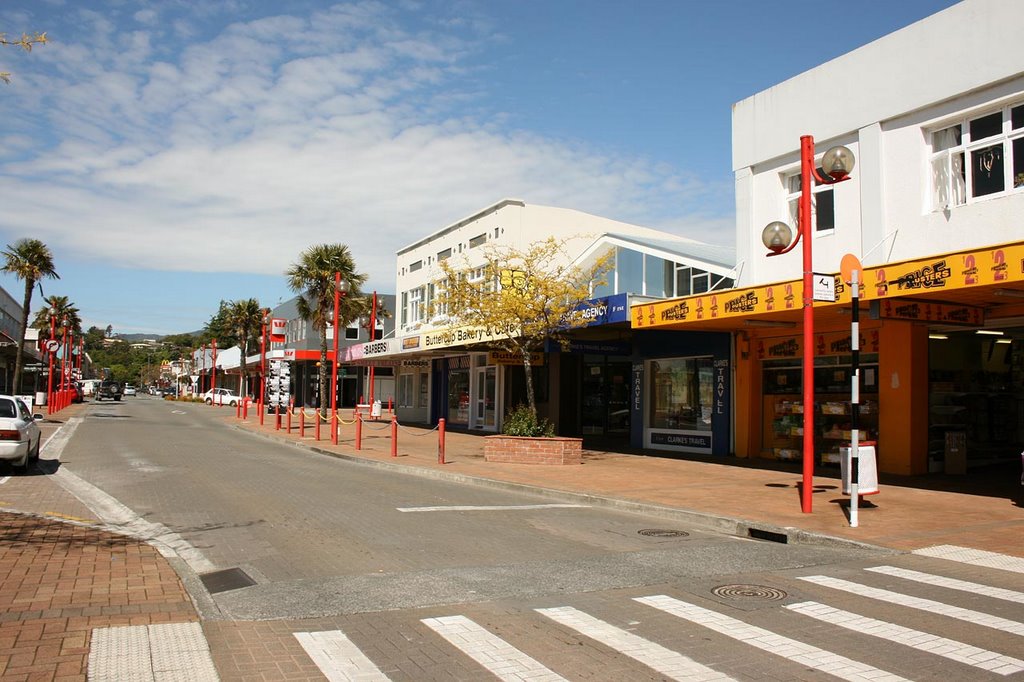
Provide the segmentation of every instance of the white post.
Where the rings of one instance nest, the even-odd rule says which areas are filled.
[[[850,527],[858,527],[859,483],[859,391],[860,384],[859,378],[859,272],[855,268],[851,273],[851,294],[852,300],[851,323],[851,442],[849,471],[851,500],[850,509]]]

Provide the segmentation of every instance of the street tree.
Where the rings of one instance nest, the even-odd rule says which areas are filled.
[[[256,298],[249,298],[232,302],[228,312],[227,321],[234,329],[237,337],[241,352],[240,369],[241,373],[240,382],[240,396],[247,396],[247,366],[246,361],[250,341],[254,340],[261,327],[264,312]]]
[[[33,291],[37,282],[44,278],[60,279],[54,267],[53,253],[41,240],[26,238],[9,245],[3,252],[4,264],[1,271],[9,273],[24,281],[23,312],[20,325],[12,390],[16,395],[20,389],[24,359],[24,344]]]
[[[348,247],[342,244],[319,244],[311,246],[301,253],[297,262],[291,265],[285,273],[291,290],[298,294],[297,307],[300,317],[310,323],[319,335],[321,340],[319,371],[319,406],[322,420],[327,418],[327,385],[328,351],[327,328],[329,323],[333,323],[336,332],[366,314],[368,302],[359,289],[366,282],[366,275],[357,273],[354,259]],[[342,279],[348,282],[350,289],[340,302],[339,320],[332,320],[335,294],[335,273],[340,273]]]
[[[41,338],[45,339],[50,337],[51,317],[55,319],[56,323],[55,327],[57,336],[61,336],[64,329],[75,335],[82,335],[80,312],[78,308],[72,304],[67,296],[52,295],[44,298],[46,305],[37,312],[32,322],[32,327],[39,330]]]
[[[45,33],[23,34],[20,38],[14,39],[9,39],[5,33],[0,33],[0,46],[15,46],[23,48],[26,51],[30,52],[35,44],[46,44],[48,40]],[[9,84],[11,74],[7,72],[0,72],[0,80]]]
[[[445,326],[451,330],[461,329],[480,333],[480,338],[518,358],[525,372],[527,407],[535,425],[537,414],[531,355],[543,349],[548,341],[557,342],[567,348],[569,331],[588,325],[588,318],[580,312],[592,294],[593,287],[602,284],[611,261],[611,252],[584,264],[574,264],[564,249],[565,243],[552,237],[532,244],[523,249],[507,245],[487,245],[483,251],[483,264],[463,258],[461,263],[451,258],[441,261],[442,276],[429,314],[445,320]]]

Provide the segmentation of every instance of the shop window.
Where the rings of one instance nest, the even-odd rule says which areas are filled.
[[[930,133],[931,157],[932,211],[944,210],[969,203],[977,199],[1000,195],[1017,188],[1024,187],[1024,105],[1018,105],[956,123]]]
[[[650,427],[660,429],[710,431],[712,410],[714,403],[714,382],[713,361],[711,357],[661,359],[651,362],[650,383]]]
[[[398,393],[397,400],[399,408],[409,408],[414,407],[414,374],[401,374],[398,378]]]

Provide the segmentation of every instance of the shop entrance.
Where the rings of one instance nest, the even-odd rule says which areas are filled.
[[[584,355],[582,383],[581,422],[581,432],[584,437],[611,438],[628,438],[630,431],[629,392],[631,363],[620,359],[610,359],[604,355]]]
[[[933,332],[929,334],[929,471],[959,474],[1008,463],[1015,467],[1024,446],[1024,327],[999,328]]]
[[[491,431],[495,430],[497,426],[496,416],[497,412],[497,366],[490,365],[475,368],[475,391],[474,410],[472,428]]]

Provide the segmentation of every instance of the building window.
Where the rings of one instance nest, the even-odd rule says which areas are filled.
[[[650,362],[650,424],[651,428],[694,431],[710,431],[712,410],[715,396],[713,361],[710,357],[664,359]]]
[[[414,379],[415,375],[410,373],[403,373],[398,376],[398,408],[410,408],[415,407]]]
[[[475,248],[485,243],[487,239],[487,234],[485,233],[469,239],[469,248]]]
[[[834,193],[831,185],[812,182],[811,215],[815,231],[823,231],[834,230],[835,226]],[[799,201],[801,193],[801,185],[802,173],[797,173],[787,177],[786,180],[788,193],[787,200],[791,223],[794,227],[799,225],[798,213]],[[819,167],[818,172],[824,176],[823,172]]]
[[[938,211],[969,203],[973,200],[1005,193],[1010,189],[1024,187],[1024,103],[953,124],[932,132],[930,136],[931,147],[932,211]]]
[[[452,253],[452,248],[447,248],[437,253],[437,261],[442,262],[446,260],[451,257]]]
[[[348,325],[345,330],[345,340],[359,340],[359,331],[358,320],[352,324]]]
[[[420,323],[423,317],[424,291],[423,286],[409,291],[408,302],[407,321],[408,325],[415,325]]]
[[[423,263],[421,259],[409,265],[409,272],[414,272],[422,269]]]

